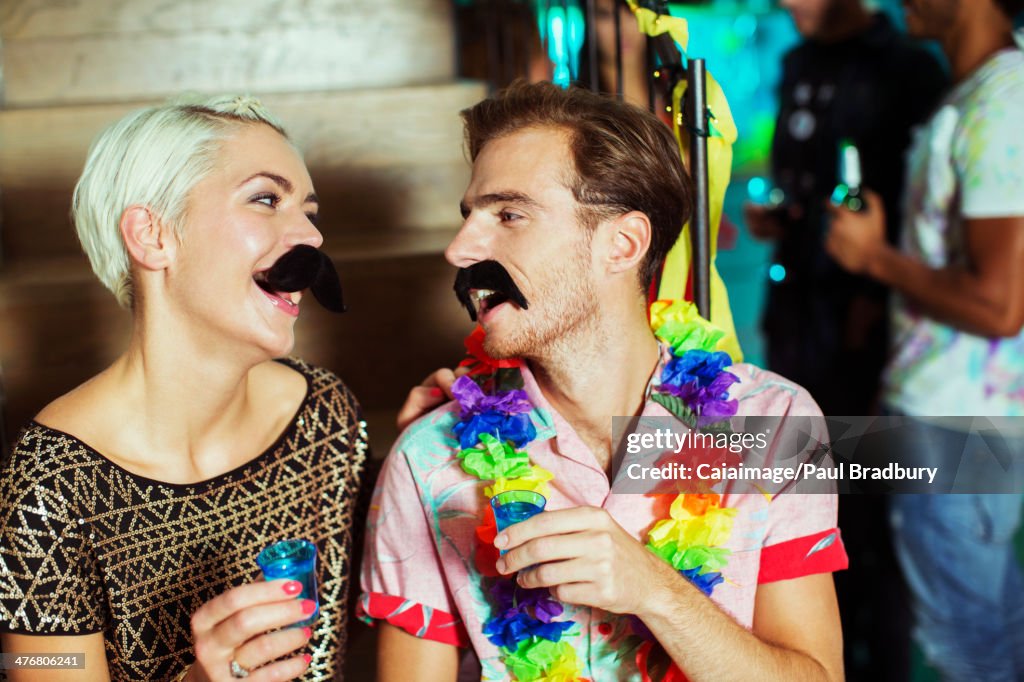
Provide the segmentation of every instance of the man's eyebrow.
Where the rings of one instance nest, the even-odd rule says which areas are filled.
[[[294,185],[286,178],[278,174],[267,171],[260,171],[245,179],[239,186],[243,185],[258,177],[264,177],[270,180],[279,186],[287,195],[294,191]],[[304,198],[303,203],[315,203],[319,205],[320,201],[315,193],[311,192]]]
[[[479,208],[505,202],[518,204],[530,208],[540,208],[541,204],[528,195],[521,192],[513,191],[503,191],[482,195],[478,197],[471,203],[464,200],[460,203],[460,210],[465,217],[473,207]]]

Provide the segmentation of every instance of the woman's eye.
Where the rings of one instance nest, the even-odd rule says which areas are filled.
[[[316,226],[319,218],[317,213],[307,213],[306,216],[310,223]]]
[[[251,202],[261,203],[270,207],[276,207],[280,201],[280,197],[273,193],[268,192],[255,195],[251,198]]]

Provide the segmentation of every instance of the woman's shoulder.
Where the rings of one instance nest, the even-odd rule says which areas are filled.
[[[91,447],[75,436],[34,419],[22,429],[9,457],[5,465],[5,470],[17,466],[24,468],[47,468],[72,459],[93,459],[95,454]]]
[[[85,443],[74,436],[33,420],[23,428],[9,455],[4,461],[0,475],[4,482],[3,492],[0,496],[0,506],[7,506],[25,494],[42,495],[54,494],[56,498],[75,497],[82,481],[91,478],[90,470],[103,465],[103,459]]]
[[[82,435],[82,429],[86,428],[84,436],[87,440],[89,433],[88,425],[96,423],[99,412],[103,411],[106,404],[105,395],[102,385],[103,381],[103,372],[50,402],[37,413],[33,420],[32,424],[69,437],[69,433]]]

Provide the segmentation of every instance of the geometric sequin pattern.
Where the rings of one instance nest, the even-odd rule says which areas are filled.
[[[308,650],[313,659],[306,680],[339,679],[346,643],[353,534],[368,448],[366,429],[354,397],[335,375],[297,360],[286,362],[307,378],[308,392],[296,415],[274,445],[247,464],[214,479],[188,486],[162,483],[126,472],[71,435],[33,423],[24,431],[4,467],[0,485],[0,631],[28,634],[85,634],[103,631],[112,680],[162,680],[172,678],[192,662],[190,619],[197,607],[228,589],[261,578],[255,557],[268,543],[287,538],[307,538],[317,544],[321,612]]]

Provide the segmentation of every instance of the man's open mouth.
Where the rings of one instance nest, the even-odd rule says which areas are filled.
[[[529,303],[504,266],[493,260],[476,262],[468,267],[458,270],[453,288],[459,301],[467,310],[472,321],[476,322],[480,316],[508,301],[523,310],[529,308]]]
[[[489,289],[474,289],[470,291],[471,300],[476,308],[476,313],[478,317],[483,316],[485,313],[510,300],[509,296],[502,292]]]

